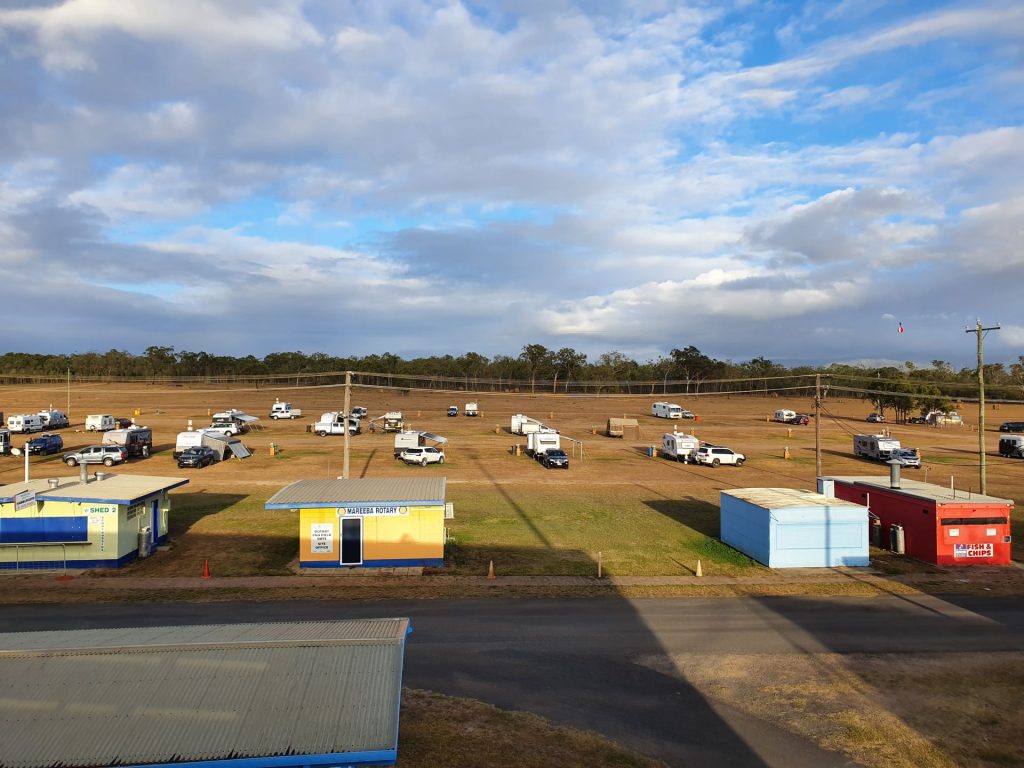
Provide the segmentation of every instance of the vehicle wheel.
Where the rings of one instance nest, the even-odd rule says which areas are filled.
[[[741,466],[743,465],[745,460],[743,459],[737,459],[736,462],[736,466]]]
[[[66,465],[70,467],[74,467],[77,466],[78,462],[73,458],[66,458],[65,461]]]
[[[443,456],[441,457],[440,457],[438,462],[439,464],[443,464],[445,460]]]
[[[278,415],[275,414],[270,417],[274,420],[276,420],[278,419]]]
[[[325,431],[319,431],[318,430],[317,435],[321,437],[325,437],[327,434],[327,432]]]
[[[720,464],[720,459],[716,458],[712,460],[712,466],[717,468]]]
[[[112,467],[114,463],[113,459],[108,457],[103,460],[103,464],[108,467]]]

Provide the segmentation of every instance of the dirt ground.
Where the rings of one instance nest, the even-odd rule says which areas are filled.
[[[398,477],[443,474],[457,510],[461,498],[499,498],[508,491],[600,496],[613,502],[639,496],[717,504],[720,490],[738,487],[815,488],[814,425],[788,427],[767,420],[776,407],[814,412],[808,397],[667,396],[699,415],[696,421],[675,422],[650,416],[650,404],[663,396],[589,397],[503,393],[440,392],[353,388],[352,405],[366,406],[373,417],[394,409],[404,412],[407,428],[437,432],[449,438],[444,467],[407,466],[393,459],[393,436],[365,431],[351,440],[350,477]],[[343,466],[342,436],[318,437],[305,429],[322,411],[342,409],[344,388],[239,389],[153,386],[142,383],[73,385],[70,390],[60,386],[0,388],[0,408],[7,415],[50,407],[68,410],[73,426],[61,431],[66,451],[100,442],[96,434],[83,431],[85,415],[99,413],[129,416],[154,429],[155,453],[150,459],[131,461],[115,471],[189,478],[190,484],[179,493],[193,505],[227,508],[247,498],[246,508],[257,515],[265,498],[297,479],[339,477]],[[821,419],[822,466],[824,474],[887,474],[886,466],[852,457],[852,435],[887,428],[907,446],[921,449],[923,469],[906,471],[913,477],[974,492],[979,489],[977,411],[972,404],[959,409],[967,423],[962,427],[869,424],[863,419],[873,408],[863,400],[826,400]],[[259,429],[242,438],[255,455],[244,461],[232,460],[200,470],[178,470],[171,454],[177,432],[208,424],[210,413],[234,407],[263,418]],[[697,467],[646,456],[672,426],[746,454],[744,467]],[[525,446],[525,437],[510,434],[510,416],[522,412],[579,441],[568,448],[573,458],[570,470],[546,470],[524,455],[514,456],[513,446]],[[999,422],[1024,419],[1024,406],[1000,406],[987,411],[988,494],[1020,501],[1024,498],[1024,462],[996,455]],[[608,417],[637,417],[642,431],[640,441],[611,438],[602,435]],[[56,456],[32,458],[32,476],[75,476]],[[278,397],[304,410],[302,419],[272,422],[267,415]],[[15,456],[0,458],[0,484],[23,479],[23,461]],[[463,407],[469,399],[479,402],[480,418],[445,416],[448,405]],[[1014,559],[1022,559],[1020,513],[1016,511]],[[459,535],[458,512],[451,529]],[[279,533],[295,530],[290,520]],[[271,456],[271,443],[280,449]]]

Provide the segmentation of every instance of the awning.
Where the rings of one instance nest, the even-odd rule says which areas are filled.
[[[240,459],[248,458],[252,455],[248,448],[240,442],[230,442],[228,446],[234,456]]]
[[[443,444],[448,442],[447,438],[437,434],[429,432],[420,432],[420,434],[424,439]]]

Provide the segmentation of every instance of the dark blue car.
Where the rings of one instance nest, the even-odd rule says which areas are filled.
[[[58,435],[43,434],[29,440],[26,445],[26,449],[29,454],[49,455],[62,451],[64,446],[62,438]]]

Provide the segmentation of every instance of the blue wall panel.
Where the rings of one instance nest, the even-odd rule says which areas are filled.
[[[7,518],[0,521],[0,543],[7,544],[61,542],[83,542],[88,540],[88,517],[83,516],[63,517]]]

